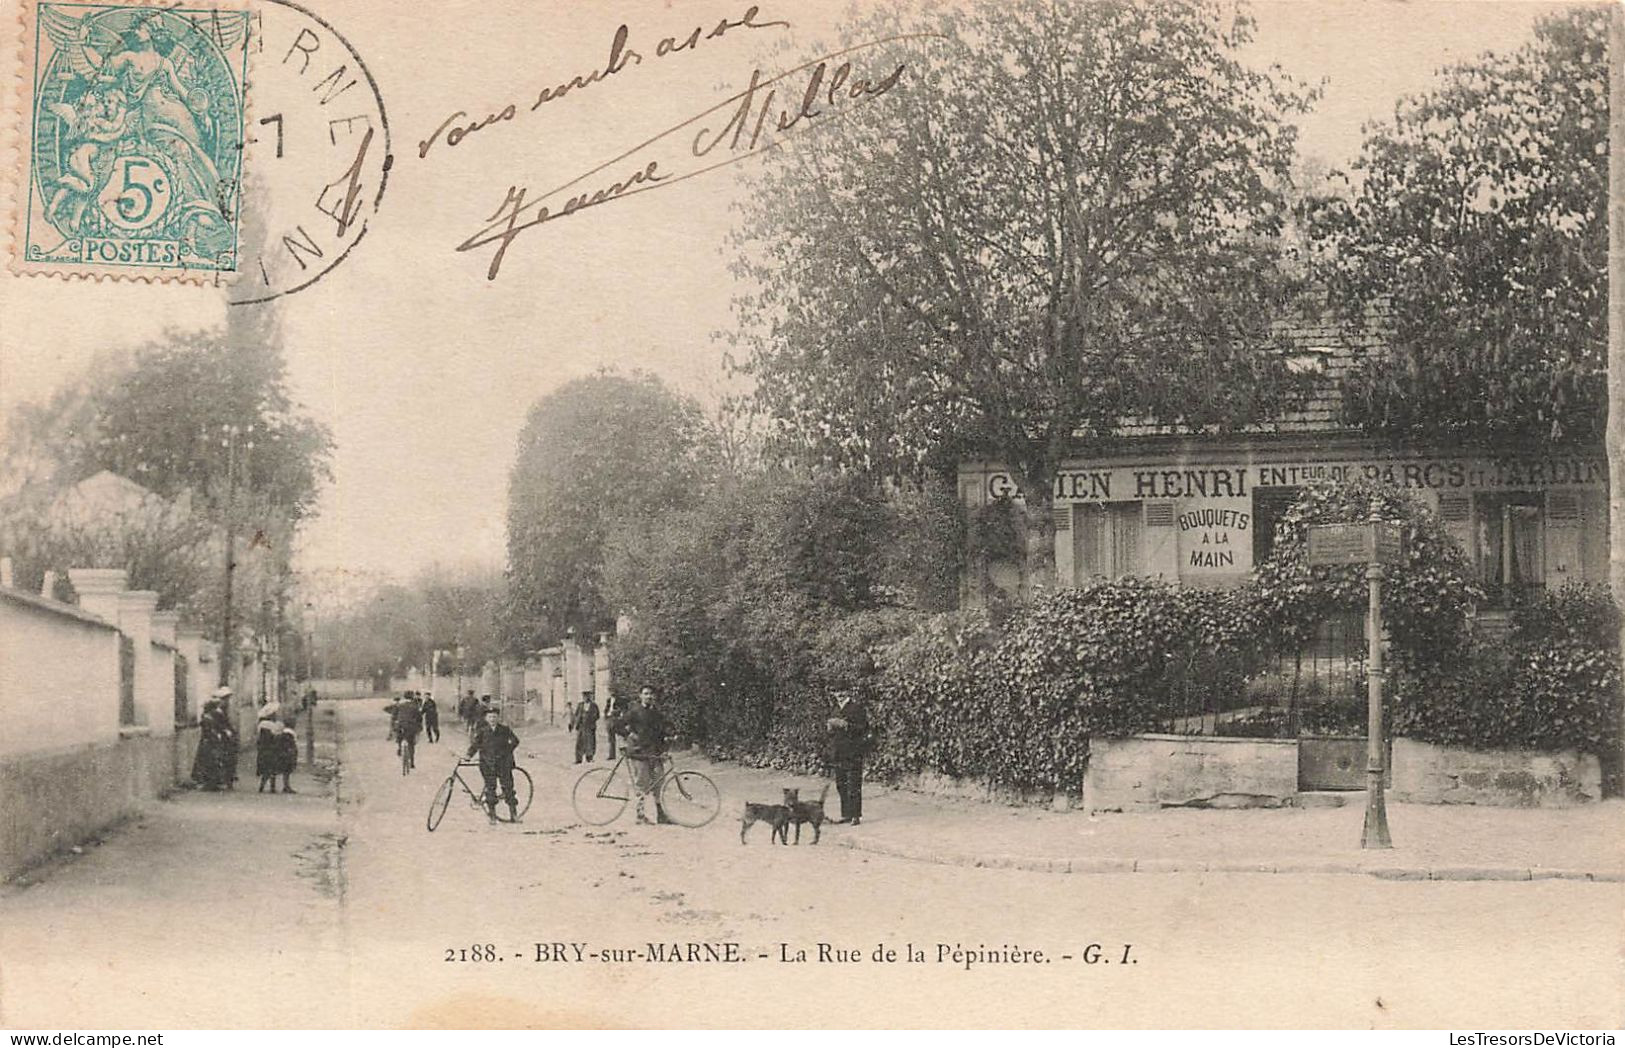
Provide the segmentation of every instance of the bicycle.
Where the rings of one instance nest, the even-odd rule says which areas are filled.
[[[416,737],[403,737],[400,741],[400,752],[403,776],[409,774],[415,767],[415,753]]]
[[[713,781],[702,773],[689,769],[677,770],[670,758],[663,758],[664,769],[647,790],[639,791],[629,766],[629,758],[624,753],[612,767],[599,767],[588,770],[577,781],[572,793],[572,804],[581,822],[596,826],[606,825],[620,816],[631,801],[650,795],[657,797],[657,805],[671,821],[688,828],[699,828],[711,822],[720,811],[720,793]]]
[[[455,786],[461,786],[474,809],[484,809],[483,782],[478,792],[459,774],[462,768],[479,768],[478,762],[459,760],[451,773],[436,793],[431,803],[426,824],[429,832],[434,832],[444,817],[455,792]],[[533,783],[527,771],[516,765],[513,769],[515,798],[517,803],[514,816],[521,818],[527,813],[533,798]],[[511,822],[513,817],[497,813],[496,818],[503,822]],[[502,811],[505,806],[499,805],[496,811]]]

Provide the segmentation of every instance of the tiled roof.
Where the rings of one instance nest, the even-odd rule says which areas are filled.
[[[1361,360],[1387,345],[1383,333],[1387,314],[1381,307],[1368,307],[1363,325],[1353,325],[1331,312],[1307,306],[1299,318],[1276,321],[1271,326],[1272,332],[1289,346],[1288,357],[1312,369],[1317,379],[1308,394],[1280,416],[1243,428],[1245,433],[1293,433],[1342,432],[1350,428],[1343,423],[1341,382]],[[1119,429],[1119,436],[1130,437],[1189,434],[1189,430],[1181,427],[1138,422],[1126,424]]]

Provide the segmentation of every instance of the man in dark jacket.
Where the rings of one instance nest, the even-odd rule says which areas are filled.
[[[608,724],[611,737],[618,734],[626,737],[626,755],[631,767],[635,784],[639,790],[637,816],[638,822],[649,822],[644,810],[644,798],[649,796],[663,769],[668,745],[669,723],[663,711],[658,708],[659,690],[649,684],[640,689],[639,698],[623,711],[613,716]],[[671,822],[662,808],[658,794],[654,794],[657,821],[663,824]]]
[[[480,771],[484,782],[483,797],[489,820],[496,823],[495,808],[498,783],[502,786],[503,798],[509,809],[511,822],[519,822],[513,774],[514,766],[514,753],[519,743],[517,736],[508,726],[499,723],[497,710],[493,708],[485,710],[482,722],[476,728],[466,756],[472,758],[478,755]]]
[[[590,762],[595,761],[596,751],[596,727],[601,714],[593,698],[592,693],[583,693],[582,701],[571,712],[570,727],[575,733],[575,763]]]
[[[424,730],[427,741],[431,743],[437,743],[440,738],[438,706],[431,693],[426,693],[422,705],[421,712]]]
[[[860,693],[852,689],[835,692],[836,709],[827,722],[830,762],[840,803],[841,815],[837,822],[859,825],[862,817],[862,770],[869,743],[870,729],[867,707]],[[860,664],[859,673],[863,676],[872,671]]]

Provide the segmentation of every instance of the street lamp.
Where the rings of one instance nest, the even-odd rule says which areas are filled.
[[[221,426],[221,443],[226,452],[227,482],[225,513],[225,528],[226,532],[221,650],[219,681],[220,686],[230,686],[230,676],[235,655],[235,639],[233,635],[233,583],[235,568],[235,494],[237,482],[237,460],[240,438],[249,437],[241,442],[246,451],[253,449],[252,427],[241,427],[232,422]]]

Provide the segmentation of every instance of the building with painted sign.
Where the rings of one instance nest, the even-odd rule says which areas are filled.
[[[1603,449],[1558,447],[1489,449],[1403,448],[1380,444],[1340,424],[1339,380],[1359,353],[1375,349],[1371,339],[1350,338],[1334,322],[1290,331],[1303,359],[1323,377],[1322,391],[1291,415],[1250,432],[1221,436],[1177,436],[1144,431],[1128,435],[1109,453],[1066,461],[1055,477],[1056,566],[1061,583],[1080,584],[1092,578],[1147,574],[1202,585],[1237,585],[1270,553],[1276,521],[1310,480],[1363,478],[1409,490],[1435,511],[1472,560],[1494,607],[1507,605],[1521,592],[1576,581],[1605,581],[1608,555],[1607,466]],[[973,511],[997,500],[1022,497],[1010,474],[998,462],[966,461],[959,468],[960,500]],[[992,566],[993,581],[1007,589],[1020,585],[1015,565]]]

